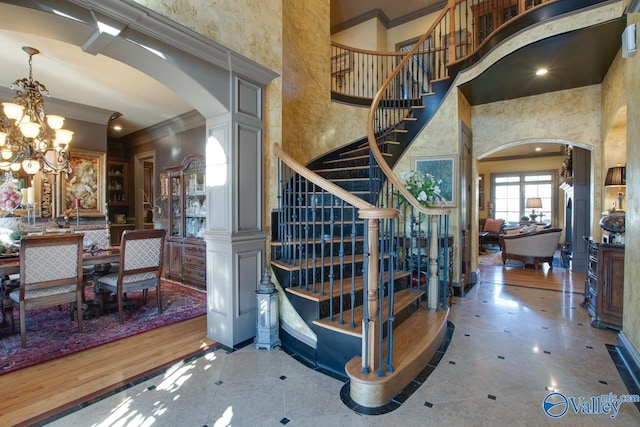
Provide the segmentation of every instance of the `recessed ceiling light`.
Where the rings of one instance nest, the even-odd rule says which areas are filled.
[[[117,131],[121,131],[122,129],[122,127],[118,125],[116,125],[112,128]]]
[[[542,151],[542,148],[541,147],[537,147],[536,146],[535,151],[538,152]]]
[[[537,76],[541,76],[547,74],[548,72],[549,71],[545,68],[541,68],[537,70],[536,73]]]

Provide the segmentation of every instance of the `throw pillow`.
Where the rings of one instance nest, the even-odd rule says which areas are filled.
[[[497,234],[501,232],[504,220],[500,219],[494,220],[490,218],[487,218],[484,226],[483,231]]]

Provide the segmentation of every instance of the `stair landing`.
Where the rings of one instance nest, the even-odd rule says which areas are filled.
[[[407,386],[424,368],[436,352],[446,335],[447,327],[448,310],[437,311],[433,310],[427,311],[420,309],[394,330],[393,372],[385,372],[384,377],[379,377],[377,371],[364,374],[362,370],[362,360],[360,356],[353,357],[345,366],[345,370],[350,380],[350,396],[353,401],[364,407],[373,408],[385,405],[399,392]],[[385,338],[383,348],[387,348]]]

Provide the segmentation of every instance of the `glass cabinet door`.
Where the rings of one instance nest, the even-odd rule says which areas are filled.
[[[182,221],[181,189],[181,177],[170,177],[170,189],[171,193],[169,198],[170,204],[169,208],[171,217],[171,228],[170,232],[172,236],[183,236]]]
[[[184,214],[185,224],[184,222],[185,237],[198,238],[202,238],[206,223],[206,203],[204,173],[186,173],[183,175],[184,195]]]

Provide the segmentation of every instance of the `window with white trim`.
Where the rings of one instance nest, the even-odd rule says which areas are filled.
[[[501,218],[510,223],[518,223],[522,217],[531,215],[532,210],[525,207],[527,198],[540,198],[542,202],[542,209],[536,208],[535,213],[540,216],[535,220],[545,222],[552,222],[555,217],[557,194],[557,184],[556,171],[534,171],[530,172],[514,172],[495,174],[491,174],[491,192],[494,204],[494,218]]]

